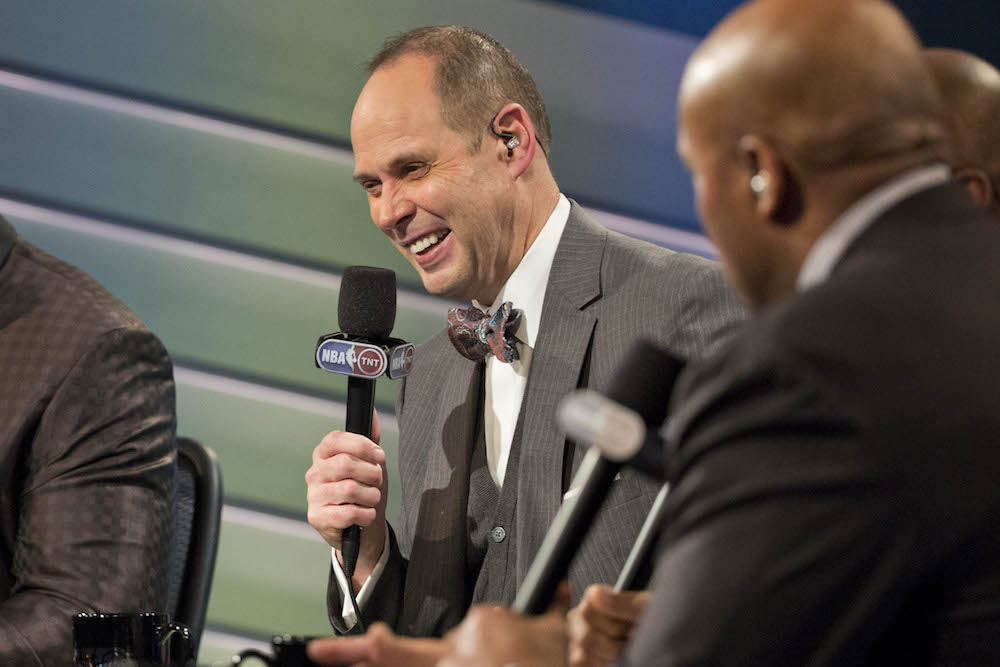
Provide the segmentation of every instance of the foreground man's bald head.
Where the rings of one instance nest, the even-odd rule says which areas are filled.
[[[731,276],[755,307],[788,293],[808,249],[850,202],[898,173],[946,158],[940,99],[913,31],[893,6],[874,0],[851,0],[827,3],[796,0],[770,0],[745,4],[725,19],[699,47],[687,65],[680,92],[678,150],[693,173],[699,215],[725,261]]]
[[[947,100],[946,119],[952,142],[952,161],[956,180],[964,185],[980,205],[1000,215],[1000,72],[989,63],[969,53],[951,49],[926,49],[925,54],[943,99]]]

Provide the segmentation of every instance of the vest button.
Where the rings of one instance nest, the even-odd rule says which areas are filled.
[[[492,540],[496,543],[500,543],[505,539],[506,535],[505,529],[501,525],[493,528],[491,532],[491,536]]]

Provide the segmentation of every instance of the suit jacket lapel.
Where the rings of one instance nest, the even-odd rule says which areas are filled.
[[[586,218],[578,205],[571,201],[571,212],[551,268],[536,345],[532,358],[530,374],[522,405],[517,433],[521,447],[518,465],[518,497],[516,514],[517,574],[519,584],[538,550],[548,526],[561,504],[565,441],[556,425],[555,412],[561,399],[579,386],[582,370],[587,359],[597,317],[585,309],[601,296],[600,271],[607,235],[604,228]]]

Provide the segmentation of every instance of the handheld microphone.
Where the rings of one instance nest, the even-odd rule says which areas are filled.
[[[666,426],[659,428],[644,421],[639,413],[592,390],[582,389],[572,393],[562,400],[558,408],[557,417],[560,427],[572,441],[592,443],[607,458],[632,467],[658,481],[666,481],[667,477],[664,430]],[[669,400],[669,392],[664,399]]]
[[[665,483],[661,488],[655,499],[613,588],[614,592],[628,591],[637,589],[640,582],[640,576],[646,568],[648,557],[652,552],[659,534],[659,528],[666,513],[666,500],[669,493],[669,484]]]
[[[540,614],[546,610],[559,583],[567,575],[571,561],[582,542],[622,463],[605,457],[597,447],[590,447],[573,479],[571,487],[580,491],[565,500],[552,523],[515,599],[512,609],[523,614]],[[631,348],[612,380],[607,395],[611,401],[621,404],[638,416],[647,425],[657,426],[665,420],[671,389],[683,365],[681,361],[647,341],[640,341]],[[601,437],[616,438],[617,434],[612,431]],[[630,432],[634,434],[636,427],[633,422]]]
[[[413,346],[390,336],[394,324],[396,309],[396,278],[393,271],[377,267],[351,266],[344,270],[338,297],[338,325],[342,331],[321,336],[318,340],[314,358],[318,368],[348,377],[347,405],[345,430],[371,438],[376,380],[383,375],[395,380],[408,374],[412,366]],[[355,570],[360,548],[360,527],[353,524],[342,531],[341,550],[344,571],[349,582]]]

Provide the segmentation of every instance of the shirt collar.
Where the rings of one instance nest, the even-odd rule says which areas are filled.
[[[918,192],[948,182],[951,170],[945,165],[937,164],[908,171],[871,191],[846,209],[820,237],[810,250],[800,269],[797,279],[797,290],[802,291],[825,281],[850,244],[880,216],[896,204]]]
[[[558,202],[542,229],[502,288],[493,303],[487,308],[474,299],[472,305],[491,314],[507,301],[513,302],[515,308],[522,311],[522,322],[516,334],[517,339],[534,349],[538,333],[546,286],[558,245],[568,220],[570,209],[570,203],[564,195],[560,194]]]
[[[12,226],[0,215],[0,268],[2,268],[6,262],[9,253],[13,246],[16,239],[16,233]]]

